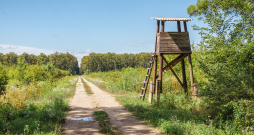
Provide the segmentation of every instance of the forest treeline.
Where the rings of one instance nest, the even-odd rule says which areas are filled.
[[[43,53],[39,53],[41,54],[37,56],[33,54],[29,54],[25,52],[23,54],[19,55],[13,52],[11,52],[9,53],[4,55],[3,53],[0,53],[0,63],[4,65],[9,66],[17,65],[18,59],[19,58],[23,58],[25,62],[31,65],[45,65],[48,63],[52,64],[56,68],[63,70],[67,70],[68,71],[72,74],[78,74],[79,72],[78,62],[76,57],[68,53],[62,53],[56,52],[52,54],[48,55],[47,55]]]
[[[150,60],[151,58],[152,53],[148,53],[130,54],[126,53],[122,54],[108,53],[104,54],[100,53],[91,53],[87,56],[84,56],[81,61],[80,73],[82,74],[84,73],[95,72],[102,71],[100,72],[115,70],[121,70],[122,68],[133,67],[142,67],[147,68]]]

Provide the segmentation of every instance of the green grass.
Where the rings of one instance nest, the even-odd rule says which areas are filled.
[[[110,135],[114,135],[119,134],[116,130],[116,128],[112,128],[108,120],[109,120],[108,114],[104,111],[94,111],[94,113],[93,113],[95,116],[96,121],[98,122],[100,127],[99,132],[105,134]]]
[[[138,79],[140,75],[133,76],[134,73],[141,69],[130,69],[119,71],[113,72],[113,71],[104,73],[100,72],[86,75],[86,79],[90,81],[102,89],[108,92],[112,93],[116,95],[116,100],[120,102],[120,104],[124,105],[126,109],[130,111],[137,117],[142,121],[159,129],[165,134],[176,134],[180,135],[191,134],[208,134],[215,135],[224,134],[228,135],[235,134],[254,134],[254,119],[247,119],[243,117],[233,118],[229,118],[225,119],[226,114],[219,113],[215,110],[206,102],[205,97],[201,97],[199,102],[190,96],[186,96],[180,91],[184,91],[178,86],[177,82],[172,81],[172,76],[165,76],[164,80],[168,81],[168,84],[163,88],[163,92],[161,95],[161,100],[160,104],[156,104],[154,101],[151,105],[145,98],[145,101],[139,99],[140,92],[142,86],[138,89],[133,85],[128,86],[129,83],[134,83],[139,86],[143,79]],[[249,122],[247,126],[244,122]]]
[[[82,77],[81,80],[83,84],[84,88],[86,92],[86,93],[90,95],[90,94],[94,94],[92,90],[91,89],[91,88],[83,79]]]
[[[19,88],[9,85],[7,89],[6,94],[1,97],[0,102],[0,134],[61,134],[65,122],[65,118],[67,113],[70,109],[68,106],[68,98],[70,98],[74,95],[75,91],[75,87],[77,80],[77,75],[72,77],[66,77],[62,78],[57,81],[53,82],[45,81],[27,85]]]

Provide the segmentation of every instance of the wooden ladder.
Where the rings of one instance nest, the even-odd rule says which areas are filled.
[[[140,100],[143,96],[143,100],[144,100],[146,92],[149,82],[150,76],[152,71],[152,67],[154,62],[154,58],[155,54],[153,54],[150,61],[149,62],[149,67],[146,69],[148,69],[144,83],[142,89],[140,97]]]

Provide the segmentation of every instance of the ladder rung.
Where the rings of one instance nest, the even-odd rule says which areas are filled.
[[[143,97],[145,95],[140,95],[140,97]]]
[[[150,75],[145,75],[148,76]]]
[[[147,83],[145,80],[144,83]]]
[[[149,70],[152,68],[147,68]]]
[[[151,63],[153,63],[153,61],[148,62]]]
[[[152,57],[156,56],[154,55],[153,53]]]
[[[142,90],[145,90],[145,88],[142,88]]]

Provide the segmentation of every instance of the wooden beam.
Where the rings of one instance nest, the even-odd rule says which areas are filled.
[[[152,103],[153,95],[153,82],[151,80],[149,90],[149,95],[148,100],[151,104]]]
[[[157,55],[155,54],[153,54],[156,55],[156,56],[154,56],[154,68],[153,81],[153,90],[152,88],[153,93],[155,93],[156,87],[156,82],[157,76],[156,78],[157,74],[156,76],[157,73]],[[156,50],[157,40],[157,33],[159,33],[160,23],[160,22],[158,19],[157,21],[156,35],[155,38],[155,52],[158,50]]]
[[[177,21],[178,32],[181,32],[181,28],[180,21]]]
[[[183,86],[185,94],[188,95],[187,84],[186,78],[185,65],[184,58],[181,62],[182,72]]]
[[[163,74],[167,72],[167,71],[171,69],[168,67],[171,67],[172,68],[186,57],[189,55],[187,54],[182,54],[180,55],[168,64],[162,69],[163,73]]]
[[[161,21],[161,32],[164,32],[164,21]]]
[[[191,54],[188,54],[189,68],[190,72],[191,86],[192,95],[196,94],[195,93],[194,90],[194,84],[193,71],[191,58]]]
[[[183,21],[184,27],[185,32],[187,32],[187,25],[185,21]]]
[[[184,91],[187,95],[188,94],[187,87],[186,75],[185,68],[184,60],[183,58],[181,62],[182,71],[182,75],[183,83]],[[181,32],[181,28],[180,21],[177,21],[178,32]]]
[[[153,81],[153,93],[155,93],[156,87],[156,79],[158,78],[157,75],[157,56],[158,55],[154,56],[154,68]]]
[[[156,80],[157,85],[156,83],[157,86],[156,87],[156,101],[159,105],[160,101],[160,94],[162,90],[162,66],[163,62],[162,55],[164,54],[160,54],[159,63],[159,75],[158,73],[159,77],[158,75],[158,80]]]
[[[171,67],[169,65],[169,67],[171,71],[177,79],[183,88],[183,83],[181,81],[178,77],[177,75]],[[167,65],[169,64],[163,55],[163,59]]]

